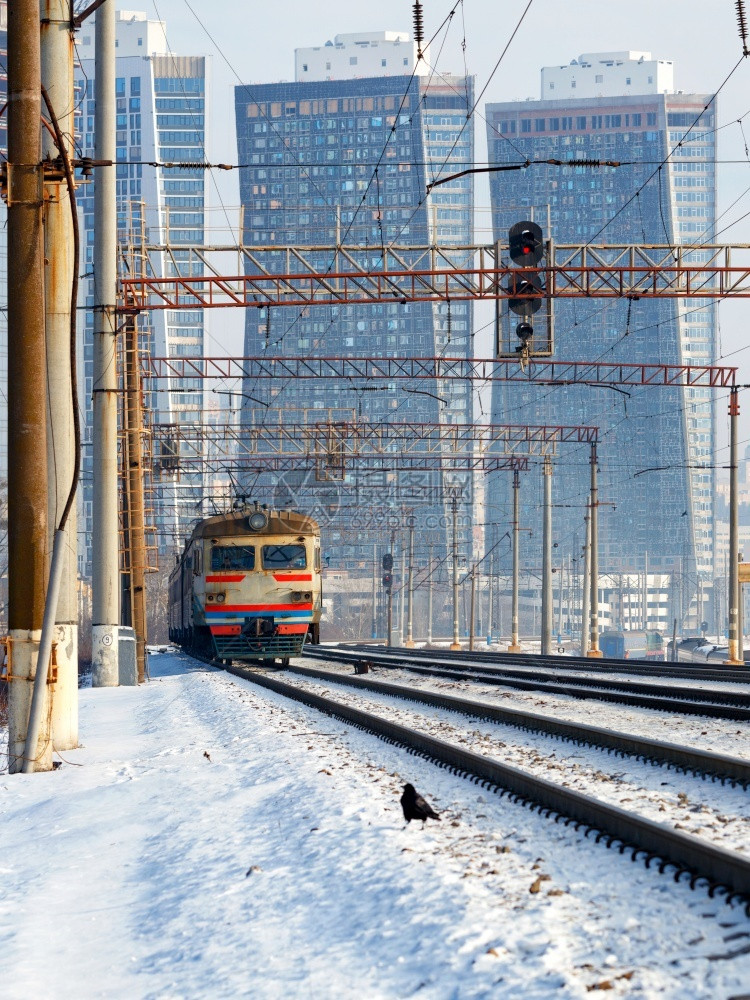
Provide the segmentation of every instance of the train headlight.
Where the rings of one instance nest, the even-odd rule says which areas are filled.
[[[247,522],[250,529],[254,531],[261,531],[265,529],[268,523],[268,518],[267,514],[261,511],[256,511],[247,518]]]
[[[225,601],[225,594],[223,593],[218,593],[215,598],[217,603],[224,603]]]

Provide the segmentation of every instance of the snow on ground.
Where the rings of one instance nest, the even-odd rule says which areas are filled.
[[[614,729],[654,739],[686,745],[731,756],[750,758],[750,723],[702,716],[685,715],[591,699],[581,700],[572,696],[547,692],[542,688],[538,691],[524,691],[497,684],[484,684],[478,681],[447,680],[407,670],[375,666],[374,677],[386,681],[490,703],[580,723]],[[299,662],[304,666],[312,666],[351,675],[352,666],[305,658]]]
[[[1,995],[5,998],[254,998],[467,1000],[471,998],[584,998],[594,989],[632,998],[728,998],[746,993],[750,982],[750,918],[645,866],[366,734],[178,654],[151,657],[152,682],[141,688],[81,690],[81,748],[67,753],[61,769],[44,775],[0,775],[0,815],[4,848],[0,862],[0,920],[4,929]],[[398,797],[408,779],[443,813],[442,822],[404,828]]]
[[[419,705],[387,695],[311,679],[291,673],[284,679],[306,689],[329,695],[337,700],[383,716],[406,727],[411,727],[513,766],[520,767],[539,776],[636,812],[657,822],[667,822],[680,829],[732,850],[750,850],[750,796],[746,791],[669,768],[613,754],[596,747],[580,747],[547,735],[522,731],[512,726],[472,718],[442,709]]]

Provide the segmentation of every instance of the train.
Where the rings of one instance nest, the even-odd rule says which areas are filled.
[[[257,504],[201,520],[194,528],[169,577],[169,640],[196,654],[221,661],[236,660],[270,664],[277,660],[286,667],[291,657],[299,655],[305,643],[319,644],[322,600],[320,535],[318,524],[309,516],[289,510],[275,511]]]
[[[647,631],[621,631],[610,630],[602,632],[599,636],[599,646],[604,658],[631,659],[638,659],[654,661],[663,661],[665,657],[664,644],[663,638],[660,633]]]
[[[703,637],[689,637],[678,641],[676,645],[677,653],[676,661],[701,665],[725,665],[729,658],[729,646],[717,645]],[[667,647],[668,658],[673,660],[671,640]],[[750,662],[746,656],[745,663]]]

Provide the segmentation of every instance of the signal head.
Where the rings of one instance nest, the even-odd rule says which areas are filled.
[[[523,221],[515,224],[509,229],[509,251],[511,259],[516,265],[527,267],[537,267],[544,253],[543,231],[539,225],[530,221]]]

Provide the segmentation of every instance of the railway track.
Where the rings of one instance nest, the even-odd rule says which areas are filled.
[[[750,684],[750,667],[737,669],[717,666],[710,667],[699,665],[687,666],[678,662],[662,661],[642,661],[626,659],[603,658],[599,659],[577,656],[546,655],[531,653],[514,654],[480,650],[414,649],[404,650],[397,647],[386,647],[379,644],[354,643],[338,645],[336,649],[366,652],[407,652],[413,659],[431,659],[440,658],[480,665],[521,666],[547,670],[559,670],[589,672],[596,670],[606,670],[613,673],[626,673],[634,676],[655,677],[668,677],[695,680],[742,683]]]
[[[552,717],[425,690],[357,676],[338,674],[326,670],[296,665],[290,668],[290,672],[302,676],[387,695],[414,703],[447,710],[478,719],[484,719],[532,732],[538,732],[578,744],[598,747],[625,756],[673,767],[678,770],[747,789],[750,787],[750,763],[742,759],[646,738],[609,729],[575,723]]]
[[[408,727],[281,680],[252,668],[230,664],[223,668],[239,677],[373,734],[499,793],[507,795],[566,825],[572,824],[608,847],[617,847],[621,852],[630,851],[633,861],[641,857],[649,868],[656,861],[660,872],[672,867],[675,880],[688,879],[692,888],[704,884],[711,896],[722,891],[730,902],[742,902],[750,916],[750,859],[737,852],[714,845],[700,838],[638,815],[583,793],[534,775],[521,768],[505,764],[424,732],[412,726]]]
[[[423,664],[420,657],[412,657],[413,650],[385,653],[381,651],[316,647],[314,652],[306,647],[302,655],[335,662],[354,663],[365,661],[381,666],[405,669],[415,673],[455,680],[472,680],[524,690],[568,695],[580,699],[591,699],[679,713],[746,721],[750,721],[749,692],[707,690],[691,687],[677,687],[673,684],[649,684],[605,677],[585,678],[567,675],[561,670],[537,672],[533,670],[479,665],[451,665],[452,659],[433,658],[430,665]]]

